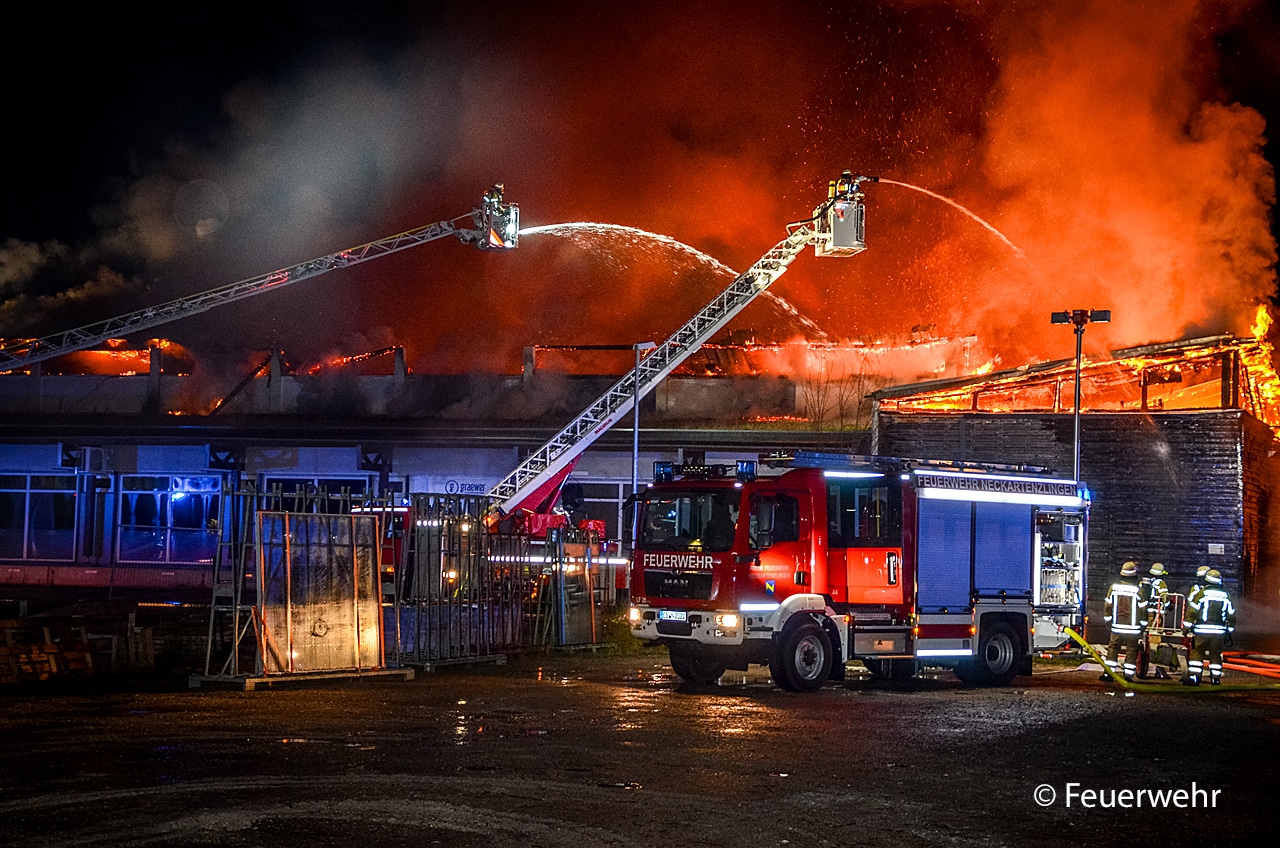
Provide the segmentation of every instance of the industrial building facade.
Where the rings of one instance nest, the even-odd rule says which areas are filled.
[[[1087,362],[1082,367],[1080,474],[1092,497],[1089,564],[1091,600],[1097,603],[1125,560],[1138,560],[1144,569],[1157,560],[1167,565],[1173,588],[1186,590],[1201,564],[1220,570],[1227,588],[1239,596],[1274,600],[1279,587],[1274,559],[1280,552],[1276,539],[1275,376],[1269,365],[1269,352],[1254,340],[1216,337],[1117,351],[1107,360]],[[877,453],[1041,466],[1071,475],[1075,451],[1074,362],[1060,361],[1029,368],[887,389],[875,394],[877,409],[872,442]]]
[[[314,491],[375,496],[420,492],[481,496],[613,379],[547,375],[431,377],[407,373],[398,354],[391,375],[290,375],[275,356],[222,400],[216,415],[193,389],[193,377],[166,371],[155,348],[139,370],[113,375],[10,374],[0,378],[0,585],[204,589],[218,544],[218,521],[225,490],[247,484],[278,497],[279,509]],[[1166,563],[1176,585],[1187,583],[1200,564],[1219,568],[1231,589],[1248,596],[1272,598],[1277,590],[1273,540],[1275,383],[1267,349],[1254,339],[1212,338],[1125,350],[1083,366],[1082,476],[1092,495],[1091,572],[1095,592],[1129,558]],[[1069,475],[1073,460],[1072,361],[1061,361],[991,374],[899,386],[873,393],[876,410],[871,433],[777,428],[767,418],[805,415],[797,385],[780,377],[674,376],[643,401],[639,478],[648,480],[654,460],[728,462],[777,449],[801,448],[1043,466]],[[625,537],[624,503],[631,490],[631,429],[624,424],[585,452],[569,480],[578,516],[601,520],[612,538]]]
[[[384,431],[375,451],[314,426],[294,431],[280,430],[258,443],[251,427],[236,439],[214,444],[201,440],[200,428],[156,441],[97,439],[96,444],[70,448],[56,442],[10,441],[0,447],[0,583],[10,586],[95,586],[119,589],[207,589],[220,538],[219,523],[225,492],[247,486],[278,496],[280,508],[290,509],[315,492],[350,495],[353,499],[413,492],[483,495],[516,459],[520,443],[534,444],[537,431],[509,432],[509,447],[485,446],[487,433],[452,434],[435,447],[420,436],[396,440]],[[611,450],[606,446],[585,456],[572,479],[583,499],[579,509],[584,516],[603,520],[614,536],[619,532],[622,502],[631,491],[631,450],[620,445]],[[667,455],[646,447],[641,459],[648,464]],[[81,441],[95,441],[84,430],[79,431]],[[174,440],[191,436],[195,443]]]
[[[271,498],[272,508],[292,509],[317,492],[360,498],[405,496],[420,492],[479,497],[557,431],[558,419],[599,392],[612,378],[552,379],[554,392],[528,377],[431,377],[405,374],[344,376],[290,375],[268,366],[219,414],[187,414],[179,408],[190,395],[189,378],[151,370],[113,375],[12,374],[0,379],[0,587],[39,589],[43,587],[97,587],[118,597],[131,594],[203,596],[209,589],[226,493],[251,487]],[[730,462],[766,450],[809,444],[831,447],[830,434],[690,426],[690,409],[778,406],[779,379],[760,380],[671,378],[642,404],[642,448],[634,458],[630,423],[604,436],[583,455],[566,484],[575,517],[602,521],[609,539],[626,535],[624,502],[631,493],[634,459],[641,482],[650,479],[654,461]],[[530,409],[536,397],[545,424],[514,420],[501,413]]]

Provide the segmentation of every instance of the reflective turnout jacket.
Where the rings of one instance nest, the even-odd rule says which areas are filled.
[[[1111,584],[1104,606],[1104,620],[1110,623],[1112,632],[1121,633],[1138,633],[1146,623],[1146,603],[1143,599],[1138,584],[1122,581]]]
[[[1186,602],[1188,607],[1196,607],[1199,599],[1205,588],[1205,586],[1200,584],[1193,584],[1188,593]]]
[[[1143,598],[1148,605],[1159,602],[1162,596],[1168,593],[1167,583],[1160,577],[1143,578],[1141,585]]]
[[[1146,611],[1149,621],[1158,617],[1163,612],[1165,599],[1168,589],[1166,582],[1160,577],[1149,577],[1142,580],[1140,584],[1140,592],[1142,600],[1146,606]]]
[[[1188,606],[1187,617],[1189,621],[1184,621],[1184,625],[1192,628],[1196,635],[1221,635],[1234,630],[1236,621],[1235,609],[1227,592],[1219,587],[1211,585],[1202,589],[1195,608]]]

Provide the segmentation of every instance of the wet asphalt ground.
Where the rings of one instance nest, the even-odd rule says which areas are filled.
[[[1274,844],[1280,759],[1280,691],[1263,678],[1234,673],[1221,689],[1188,690],[1169,680],[1132,696],[1071,665],[1037,662],[1035,675],[1004,689],[967,688],[944,670],[901,684],[855,676],[810,695],[775,689],[764,670],[730,673],[717,687],[689,688],[674,679],[661,650],[630,655],[568,654],[519,657],[507,663],[449,667],[413,679],[290,685],[252,692],[171,687],[168,691],[14,692],[0,694],[0,843],[34,848],[110,846],[467,846],[1034,846]],[[1177,792],[1157,809],[1150,791]]]

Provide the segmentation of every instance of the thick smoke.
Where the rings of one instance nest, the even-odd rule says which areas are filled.
[[[91,268],[94,256],[77,254],[57,241],[44,244],[8,239],[0,248],[0,328],[4,328],[0,336],[35,332],[51,318],[76,313],[79,307],[113,301],[136,288],[136,283],[105,265]]]
[[[0,334],[51,332],[241,279],[469,211],[489,184],[502,180],[528,225],[597,220],[670,235],[741,271],[785,235],[784,223],[805,217],[844,167],[937,191],[997,228],[1018,250],[945,202],[891,183],[868,186],[868,252],[850,260],[799,259],[774,289],[830,338],[903,345],[920,326],[957,343],[938,347],[939,359],[901,358],[900,380],[1062,356],[1073,346],[1069,333],[1049,329],[1048,311],[1084,307],[1113,309],[1114,324],[1089,330],[1089,345],[1115,347],[1248,328],[1255,304],[1274,295],[1274,173],[1262,154],[1265,126],[1259,113],[1221,91],[1213,37],[1240,25],[1246,4],[1188,0],[1149,4],[1070,0],[1014,5],[899,0],[882,4],[647,4],[643,14],[589,3],[552,16],[536,6],[490,15],[448,15],[392,4],[401,38],[391,46],[338,38],[288,69],[253,69],[224,89],[221,115],[120,176],[113,199],[96,210],[97,237],[76,254],[111,256],[114,272],[55,278],[37,256],[45,249],[11,241],[4,251]],[[301,364],[322,361],[384,326],[419,372],[517,371],[528,344],[625,344],[667,336],[725,284],[725,276],[657,246],[603,238],[596,249],[544,234],[526,237],[514,253],[483,253],[448,240],[337,272],[159,329],[202,355],[240,363],[246,351],[282,347]],[[733,324],[775,342],[820,333],[775,307],[756,303]],[[962,343],[967,365],[947,360]],[[283,46],[297,23],[279,24]]]

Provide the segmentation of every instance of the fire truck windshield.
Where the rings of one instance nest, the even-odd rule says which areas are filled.
[[[642,504],[640,548],[656,550],[723,552],[731,548],[735,539],[740,508],[740,490],[729,491],[651,492]]]

